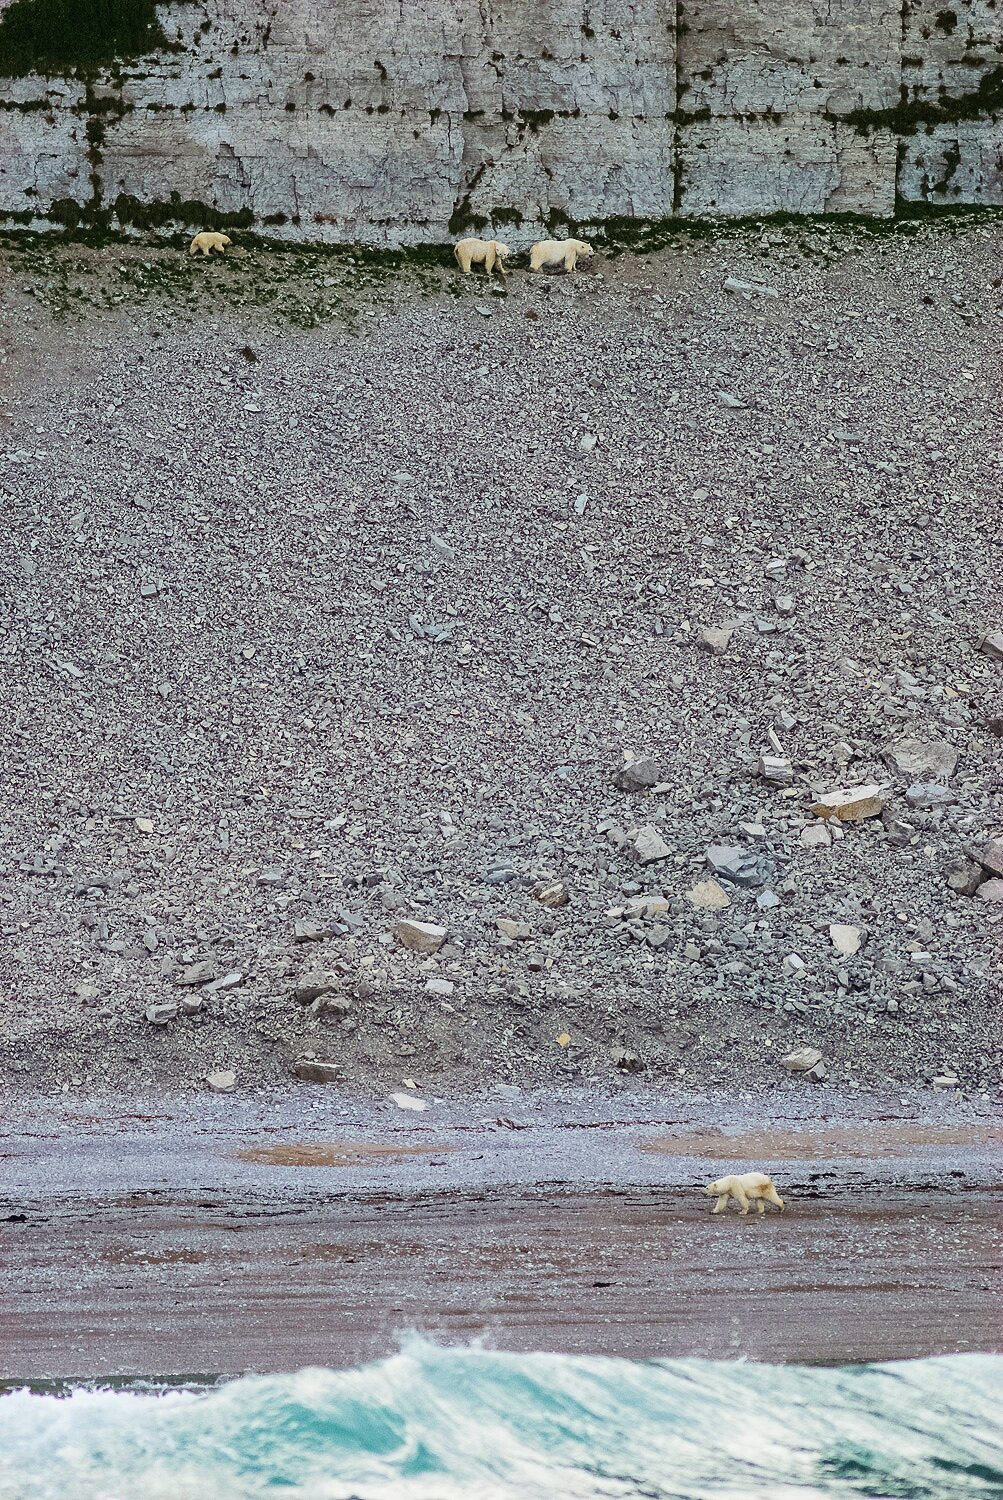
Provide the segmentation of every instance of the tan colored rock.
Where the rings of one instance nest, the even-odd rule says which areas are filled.
[[[411,919],[403,919],[394,926],[394,935],[403,946],[414,952],[422,954],[435,954],[447,939],[448,932],[446,928],[435,924]]]
[[[651,920],[667,915],[670,909],[670,903],[666,898],[659,896],[647,896],[639,895],[628,899],[623,908],[623,915],[626,920],[643,919]]]
[[[321,1084],[339,1083],[342,1078],[342,1071],[339,1065],[330,1062],[311,1059],[300,1059],[292,1064],[291,1069],[293,1076],[303,1081]]]
[[[722,655],[726,653],[730,645],[734,632],[733,628],[725,626],[721,627],[704,627],[698,634],[698,644],[701,648],[714,655]]]
[[[236,1084],[236,1073],[231,1070],[218,1070],[206,1076],[205,1081],[209,1088],[214,1092],[224,1093],[233,1091]]]
[[[836,789],[823,795],[810,809],[818,817],[825,819],[835,818],[842,822],[855,822],[880,814],[885,804],[886,796],[878,783],[854,788]]]
[[[811,1073],[822,1061],[822,1054],[818,1049],[806,1046],[795,1050],[780,1059],[780,1063],[786,1070],[794,1073],[805,1074]]]
[[[533,888],[533,896],[543,905],[552,908],[562,907],[568,904],[569,898],[567,890],[564,884],[560,882],[542,882]]]
[[[731,903],[731,898],[720,883],[712,879],[707,879],[699,882],[687,892],[687,898],[695,908],[709,910],[722,910],[728,908]]]
[[[845,956],[852,956],[859,952],[865,935],[863,930],[858,927],[847,924],[830,924],[829,929],[830,937],[834,947],[839,953]]]
[[[531,930],[528,924],[506,917],[496,919],[496,926],[501,935],[513,941],[530,939]]]

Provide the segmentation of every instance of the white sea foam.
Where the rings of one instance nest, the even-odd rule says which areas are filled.
[[[15,1392],[0,1398],[0,1500],[341,1500],[739,1500],[890,1496],[898,1500],[1003,1500],[1003,1357],[967,1356],[837,1370],[694,1361],[641,1362],[444,1348],[415,1341],[391,1359],[354,1371],[310,1369],[287,1375],[245,1378],[204,1392],[78,1389],[64,1395]]]

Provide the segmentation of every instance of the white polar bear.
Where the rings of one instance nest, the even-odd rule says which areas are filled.
[[[232,240],[224,233],[203,231],[195,236],[190,245],[189,254],[194,255],[200,252],[206,257],[215,252],[221,254],[232,245]]]
[[[784,1211],[785,1201],[778,1194],[769,1176],[762,1173],[753,1172],[738,1176],[727,1176],[709,1184],[704,1190],[707,1195],[718,1197],[712,1213],[717,1214],[725,1211],[730,1197],[734,1197],[740,1206],[740,1216],[748,1216],[750,1200],[755,1201],[760,1215],[765,1213],[766,1201]]]
[[[592,247],[586,242],[575,239],[549,240],[538,242],[532,247],[530,265],[531,272],[538,272],[545,266],[555,266],[563,264],[566,272],[573,272],[578,258],[587,258],[594,253]]]
[[[470,274],[473,264],[483,264],[488,275],[492,275],[496,265],[501,275],[505,274],[505,260],[510,253],[508,246],[496,240],[484,240],[474,237],[468,237],[458,242],[454,248],[454,256],[464,274]]]

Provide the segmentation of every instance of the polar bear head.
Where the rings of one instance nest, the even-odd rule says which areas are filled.
[[[729,1183],[727,1179],[723,1179],[711,1183],[704,1188],[704,1193],[709,1196],[719,1196],[729,1191]]]
[[[593,255],[593,248],[589,243],[578,240],[574,240],[570,242],[577,252],[579,257],[588,257]]]

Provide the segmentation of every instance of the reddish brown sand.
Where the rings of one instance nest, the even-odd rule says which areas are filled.
[[[734,1214],[711,1219],[702,1204],[643,1189],[587,1195],[554,1192],[351,1196],[318,1208],[253,1209],[206,1200],[199,1204],[137,1200],[51,1223],[33,1239],[7,1225],[4,1253],[14,1250],[3,1342],[3,1371],[8,1378],[102,1374],[185,1374],[354,1363],[380,1356],[410,1330],[455,1340],[479,1336],[500,1347],[653,1357],[687,1355],[805,1361],[860,1361],[1001,1348],[998,1211],[975,1194],[866,1194],[857,1202],[795,1201],[788,1213],[743,1221]]]

